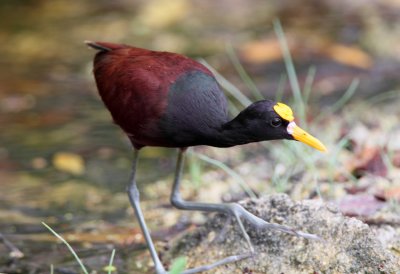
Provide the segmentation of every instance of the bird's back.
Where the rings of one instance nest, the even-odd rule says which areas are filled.
[[[226,100],[213,75],[206,67],[191,59],[175,53],[153,51],[117,44],[97,42],[95,43],[89,42],[88,45],[99,50],[94,61],[94,73],[98,90],[103,101],[111,113],[114,120],[128,135],[135,146],[157,146],[180,147],[199,144],[199,134],[206,134],[208,130],[216,127],[227,120],[227,111]]]

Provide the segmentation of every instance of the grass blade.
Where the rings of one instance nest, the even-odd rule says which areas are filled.
[[[218,167],[223,170],[229,175],[235,179],[246,193],[247,193],[249,197],[253,198],[257,198],[256,194],[251,189],[240,175],[223,163],[217,160],[211,158],[205,155],[191,151],[195,155],[200,159],[208,163]]]
[[[331,111],[333,113],[342,108],[350,99],[354,94],[358,87],[360,82],[358,78],[357,78],[353,80],[348,88],[341,98],[337,101],[336,101],[334,105],[332,106]]]
[[[265,99],[253,81],[244,68],[239,59],[231,43],[227,43],[226,46],[226,51],[230,60],[232,63],[235,69],[243,81],[252,93],[255,99],[257,100],[261,100]]]
[[[303,95],[304,104],[307,105],[312,91],[312,87],[314,80],[316,72],[316,68],[313,66],[311,66],[308,71],[304,86],[303,91],[304,97]]]
[[[233,117],[237,116],[240,112],[240,110],[232,103],[231,102],[228,106],[228,111]]]
[[[365,100],[370,104],[374,104],[379,103],[383,101],[393,99],[398,98],[400,94],[400,90],[391,90],[389,91],[380,93]]]
[[[283,97],[283,94],[285,89],[286,79],[286,75],[284,74],[283,73],[280,77],[278,84],[278,86],[276,92],[275,100],[278,102],[281,102]]]
[[[84,273],[85,274],[89,274],[89,273],[86,268],[82,262],[79,257],[68,242],[60,235],[56,232],[49,226],[46,223],[42,222],[42,226],[43,225],[54,235],[67,246],[70,251],[74,257],[76,261],[77,261],[81,268]]]
[[[110,274],[116,270],[115,266],[113,266],[113,264],[115,253],[115,249],[113,249],[111,255],[109,263],[107,267],[108,274]]]
[[[334,103],[332,107],[327,110],[323,112],[315,118],[315,123],[319,123],[323,118],[337,111],[343,107],[350,99],[353,96],[359,85],[359,79],[357,78],[352,81],[348,88],[342,96]]]
[[[207,67],[215,76],[219,84],[231,95],[237,100],[245,107],[246,107],[252,103],[252,101],[246,96],[235,86],[224,77],[220,74],[203,59],[200,59],[200,63],[201,63]]]
[[[189,173],[191,178],[191,182],[193,182],[196,188],[199,188],[201,185],[201,179],[202,169],[200,160],[193,155],[194,154],[189,154]]]
[[[292,91],[295,102],[296,111],[301,120],[302,124],[305,124],[305,108],[302,96],[298,79],[296,71],[293,62],[289,49],[286,38],[281,25],[280,21],[276,19],[273,23],[275,32],[278,38],[282,52],[284,61],[288,76]]]

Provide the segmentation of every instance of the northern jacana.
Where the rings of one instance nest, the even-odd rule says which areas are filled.
[[[87,45],[98,51],[94,59],[94,74],[99,94],[112,116],[115,123],[119,125],[129,138],[134,148],[134,155],[131,180],[128,190],[129,199],[137,217],[151,254],[157,273],[166,273],[153,244],[139,204],[139,192],[136,185],[135,176],[139,150],[146,146],[153,146],[179,148],[175,177],[171,197],[171,204],[179,209],[226,213],[234,217],[237,221],[244,236],[253,252],[249,236],[245,230],[241,219],[245,219],[252,225],[258,228],[273,229],[316,240],[317,236],[294,230],[286,226],[269,223],[255,216],[236,203],[222,204],[209,204],[184,201],[179,192],[185,149],[190,146],[205,145],[217,147],[227,147],[268,140],[284,139],[300,141],[322,151],[327,150],[323,144],[295,124],[292,110],[287,105],[269,100],[264,100],[253,103],[232,119],[228,118],[227,101],[213,74],[203,65],[185,56],[173,53],[155,51],[118,44],[86,41]],[[216,266],[248,257],[248,254],[228,257],[215,263],[185,271],[184,273],[194,273],[204,271]]]

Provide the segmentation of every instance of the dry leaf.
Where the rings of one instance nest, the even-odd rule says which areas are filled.
[[[326,47],[324,51],[327,56],[338,62],[346,65],[358,67],[360,68],[367,69],[371,67],[373,63],[371,57],[367,53],[356,47],[349,46],[338,44],[332,44]]]
[[[374,147],[370,147],[366,146],[354,155],[353,159],[348,164],[349,171],[356,176],[360,177],[367,173],[379,176],[385,177],[388,171],[382,157],[380,148]]]
[[[393,157],[392,162],[394,166],[400,168],[400,151],[398,150],[394,152],[394,156]]]
[[[373,214],[385,205],[386,203],[369,194],[362,194],[360,195],[349,195],[345,197],[339,202],[338,206],[340,210],[344,215],[349,216],[355,217],[360,216],[369,216]]]
[[[269,40],[257,41],[252,41],[244,45],[240,50],[240,54],[244,61],[254,63],[259,63],[270,62],[282,59],[282,52],[278,40],[274,39],[267,39]]]
[[[80,155],[72,153],[64,152],[59,152],[54,155],[53,160],[53,165],[54,165],[56,169],[76,175],[80,175],[84,173],[85,168],[84,165],[84,161],[82,157]]]
[[[393,200],[400,201],[400,187],[392,187],[387,189],[386,189],[375,194],[375,197],[384,201],[391,200]]]
[[[357,186],[344,187],[344,188],[348,194],[353,194],[351,195],[362,193],[367,191],[368,190],[368,186],[359,186],[355,185]]]
[[[371,67],[373,63],[372,58],[364,51],[357,47],[334,43],[320,39],[316,39],[311,37],[305,37],[287,36],[288,44],[289,49],[292,55],[298,55],[309,58],[309,54],[325,56],[338,62],[345,65],[367,69]],[[270,62],[282,59],[282,51],[279,43],[277,39],[269,39],[261,41],[253,41],[246,44],[240,50],[241,56],[246,62],[259,63]],[[307,40],[307,44],[303,44],[305,40]]]

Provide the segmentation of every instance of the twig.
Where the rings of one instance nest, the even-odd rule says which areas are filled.
[[[11,258],[15,258],[18,259],[24,257],[24,254],[11,242],[6,238],[5,237],[1,232],[0,235],[0,241],[4,243],[4,244],[10,251],[9,255]]]

